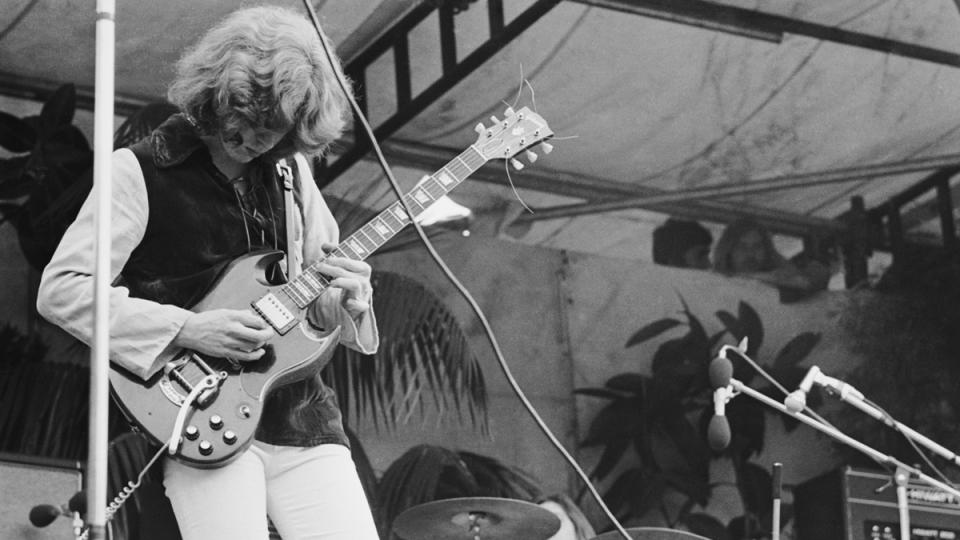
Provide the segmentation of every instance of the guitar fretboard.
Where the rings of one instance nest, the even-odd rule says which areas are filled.
[[[448,193],[487,161],[472,145],[402,197],[414,213],[414,219],[440,198]],[[357,260],[364,260],[410,223],[410,218],[401,203],[397,201],[391,205],[342,242],[330,255]],[[305,308],[329,286],[329,280],[317,268],[317,262],[303,269],[302,274],[281,288],[300,308]]]

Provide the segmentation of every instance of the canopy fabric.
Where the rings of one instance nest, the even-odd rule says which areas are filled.
[[[460,150],[477,139],[472,127],[502,113],[508,104],[535,108],[556,132],[555,151],[527,167],[541,174],[651,188],[667,193],[716,186],[746,186],[765,179],[956,154],[960,139],[960,70],[955,66],[786,33],[777,43],[567,0],[559,5],[396,133],[392,139]],[[93,85],[95,14],[90,1],[6,0],[0,19],[0,72],[15,77]],[[182,49],[229,11],[256,2],[166,1],[133,0],[119,3],[117,11],[117,93],[161,99]],[[713,0],[713,3],[894,40],[960,55],[960,15],[954,0],[907,2],[892,0]],[[540,221],[511,233],[514,239],[538,245],[633,258],[649,258],[649,231],[666,217],[648,210],[626,209]],[[932,172],[916,172],[723,197],[741,208],[831,220],[848,210],[852,196],[863,196],[868,207],[875,207]],[[347,59],[384,31],[383,21],[402,15],[419,1],[353,0],[346,2],[314,1],[326,30]],[[469,181],[455,196],[480,213],[502,219],[523,203],[535,209],[585,201],[566,194]],[[333,183],[328,190],[355,203],[383,207],[390,190],[376,166],[362,161]],[[414,90],[425,87],[441,73],[435,16],[410,34]],[[369,113],[373,125],[395,111],[393,58],[388,54],[366,71]],[[458,55],[466,55],[488,37],[486,1],[469,2],[456,19]],[[534,1],[504,1],[507,22]],[[909,224],[913,230],[936,238],[937,228],[928,221]],[[400,169],[404,184],[410,187],[430,164],[419,170]],[[299,1],[271,1],[303,12]],[[511,178],[520,179],[528,172],[510,171]]]

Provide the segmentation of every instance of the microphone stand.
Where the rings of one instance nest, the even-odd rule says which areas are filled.
[[[855,388],[843,382],[839,389],[831,385],[821,385],[827,393],[838,395],[840,400],[847,403],[896,430],[908,438],[956,465],[960,465],[960,457],[955,453],[898,421],[884,411],[873,405]],[[907,496],[907,487],[911,470],[898,466],[893,476],[893,482],[896,486],[898,508],[900,520],[901,538],[910,539],[910,532],[909,504]]]
[[[888,414],[867,402],[862,394],[851,386],[845,384],[840,390],[830,387],[823,388],[829,393],[836,394],[840,400],[849,404],[898,431],[907,437],[954,464],[960,466],[960,456],[896,420]]]
[[[897,501],[900,523],[900,538],[909,540],[911,536],[909,509],[907,494],[907,487],[909,479],[909,471],[903,468],[898,466],[894,476],[894,480],[896,484]]]
[[[115,38],[115,0],[96,0],[96,43],[94,126],[94,172],[96,203],[96,242],[94,290],[94,325],[91,351],[89,428],[88,435],[88,474],[87,487],[89,538],[99,540],[106,538],[107,461],[109,364],[109,302],[111,267],[110,207],[112,196],[111,158],[113,149]]]
[[[791,412],[783,403],[774,400],[742,383],[736,379],[731,378],[729,384],[736,392],[745,394],[766,405],[796,419],[821,432],[865,454],[879,463],[891,465],[903,470],[932,486],[936,487],[953,495],[960,498],[960,490],[926,474],[921,471],[852,438],[832,426],[826,425],[804,414]]]

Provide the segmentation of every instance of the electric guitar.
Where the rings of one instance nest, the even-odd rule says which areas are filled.
[[[112,363],[109,378],[114,399],[136,428],[157,444],[166,444],[169,455],[185,464],[201,468],[222,467],[240,455],[253,441],[264,403],[272,390],[315,374],[330,360],[339,339],[339,328],[319,331],[306,320],[306,308],[329,286],[329,279],[318,271],[315,264],[304,269],[298,277],[282,285],[269,285],[265,277],[267,269],[284,257],[281,251],[251,253],[229,263],[205,297],[191,310],[198,312],[214,309],[251,309],[273,327],[275,335],[265,346],[265,353],[258,361],[239,363],[184,350],[147,381]],[[507,109],[504,120],[493,119],[491,126],[477,125],[478,141],[403,196],[415,217],[491,159],[510,159],[518,169],[521,165],[514,156],[554,135],[543,119],[525,107],[518,111]],[[365,259],[411,222],[410,217],[398,200],[337,246],[332,255],[358,260]],[[530,151],[526,155],[532,162],[537,156]],[[545,143],[542,149],[548,153],[551,147]]]

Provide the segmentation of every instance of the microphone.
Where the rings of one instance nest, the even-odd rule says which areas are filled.
[[[720,354],[711,361],[708,370],[710,382],[713,388],[723,388],[729,385],[734,371],[732,362],[726,357],[722,348]]]
[[[86,493],[83,489],[75,493],[68,501],[67,506],[70,512],[76,512],[82,515],[85,515],[87,510]]]
[[[29,519],[32,525],[39,528],[45,527],[49,525],[58,517],[62,515],[71,515],[76,512],[83,514],[86,510],[86,493],[82,490],[77,492],[71,497],[66,505],[58,505],[45,504],[34,506],[29,513]]]
[[[734,372],[733,362],[727,356],[728,351],[732,350],[742,355],[746,352],[748,345],[747,339],[745,336],[736,347],[729,345],[724,345],[718,350],[717,355],[711,362],[708,368],[709,378],[713,388],[728,387]]]
[[[824,375],[822,371],[816,366],[812,366],[807,373],[796,391],[790,393],[784,401],[784,404],[789,411],[793,413],[798,413],[806,407],[806,401],[807,395],[814,384],[821,386],[830,393],[837,394],[842,399],[850,398],[862,400],[864,397],[862,393],[852,386],[838,379]]]
[[[797,390],[789,394],[784,400],[784,404],[788,411],[792,413],[798,413],[806,408],[806,404],[807,396],[810,391],[815,380],[821,373],[820,369],[816,366],[812,366],[808,371],[802,380]]]
[[[40,528],[48,526],[58,517],[68,512],[65,507],[59,507],[49,504],[41,504],[33,507],[29,513],[29,522],[35,527]]]
[[[716,451],[721,451],[725,449],[729,446],[732,435],[730,425],[725,413],[725,405],[727,401],[733,397],[732,388],[729,386],[714,389],[714,415],[709,422],[707,434],[708,443],[711,448]]]

